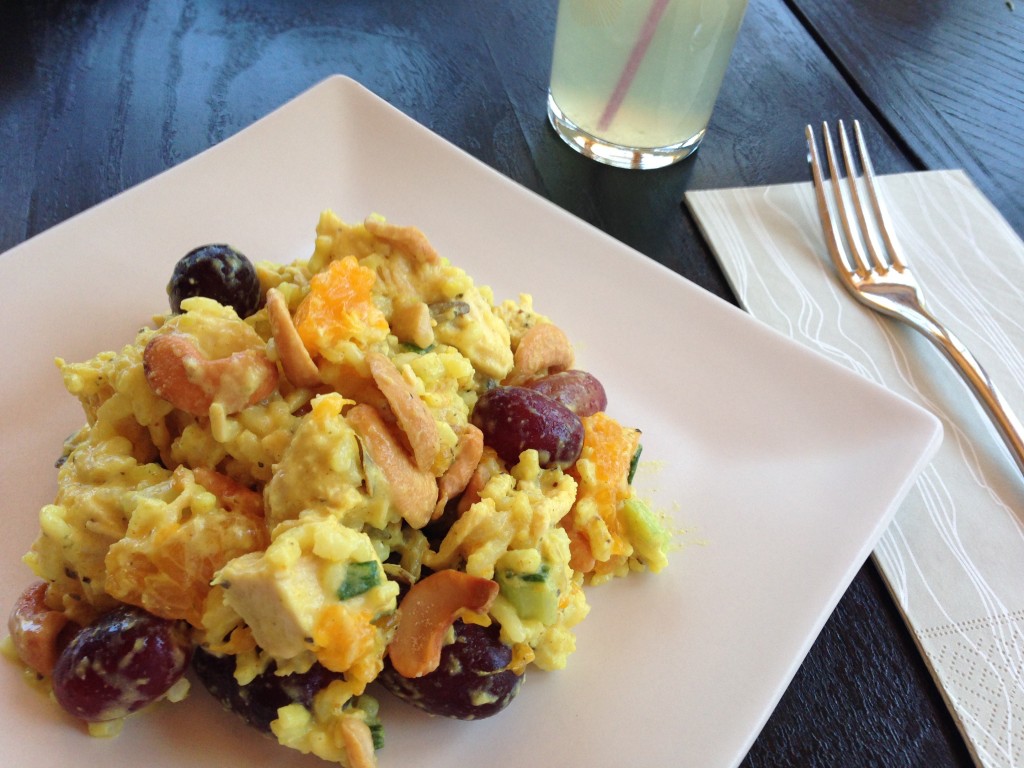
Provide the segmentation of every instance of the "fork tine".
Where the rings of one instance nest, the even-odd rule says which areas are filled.
[[[858,271],[858,267],[852,263],[843,245],[842,237],[836,219],[831,210],[826,192],[821,160],[813,127],[808,124],[805,130],[813,183],[819,215],[825,230],[826,247],[835,267],[844,278]],[[827,138],[827,123],[823,123],[823,133]]]
[[[846,170],[849,192],[859,225],[859,231],[874,269],[882,275],[889,271],[890,265],[880,245],[874,229],[868,219],[868,206],[861,196],[861,187],[858,181],[858,175],[847,131],[843,121],[839,119],[837,129],[839,137],[841,153]],[[854,120],[855,133],[858,140],[858,150],[861,168],[871,199],[877,201],[877,197],[871,194],[873,186],[873,175],[869,176],[871,166],[869,157],[864,163],[866,148],[859,127],[859,121]],[[876,223],[881,229],[881,222]]]
[[[854,120],[854,131],[864,177],[881,235],[888,251],[890,262],[895,269],[902,271],[907,267],[902,257],[901,248],[895,235],[887,210],[878,193],[874,170],[859,121]]]
[[[865,257],[859,228],[855,226],[842,182],[845,175],[840,167],[828,123],[824,122],[822,126],[824,145],[831,178],[831,185],[836,206],[839,212],[843,230],[850,252],[848,258],[854,265],[856,274],[863,278],[869,277],[870,272]],[[853,187],[853,182],[848,178],[849,186]]]

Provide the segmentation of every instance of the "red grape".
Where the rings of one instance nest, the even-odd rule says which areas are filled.
[[[588,372],[573,369],[554,373],[528,382],[524,386],[542,393],[562,404],[582,418],[607,409],[607,397],[603,386],[598,379]]]
[[[418,678],[404,678],[388,662],[377,680],[389,691],[403,700],[431,714],[462,720],[482,719],[496,714],[508,706],[521,688],[524,676],[507,668],[512,661],[512,649],[499,640],[500,627],[496,624],[486,627],[459,621],[454,624],[455,641],[442,648],[440,662],[436,670]]]
[[[240,317],[244,318],[254,313],[259,307],[262,297],[261,286],[254,266],[247,257],[227,245],[221,244],[211,244],[194,249],[180,259],[175,266],[167,290],[172,313],[179,313],[181,302],[187,298],[201,296],[215,300],[225,306],[232,306]]]
[[[134,606],[123,606],[104,615],[74,636],[58,657],[52,676],[54,694],[59,704],[69,713],[86,721],[103,721],[121,718],[162,697],[180,679],[187,667],[191,656],[191,644],[186,623],[156,617]]]
[[[504,386],[486,391],[478,400],[471,417],[472,423],[483,432],[485,444],[493,448],[508,465],[516,464],[523,450],[534,449],[538,450],[540,466],[544,468],[566,468],[575,463],[582,449],[584,432],[580,418],[562,404],[539,392],[524,387]]]
[[[311,709],[314,696],[335,680],[343,680],[343,674],[331,672],[318,663],[314,664],[308,672],[278,675],[273,665],[244,686],[240,685],[235,678],[235,657],[214,655],[198,647],[193,660],[193,667],[198,678],[212,695],[227,709],[238,715],[249,725],[265,733],[270,733],[270,725],[278,716],[278,709],[293,703],[299,703]]]

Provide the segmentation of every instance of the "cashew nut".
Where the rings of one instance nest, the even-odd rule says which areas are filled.
[[[391,360],[381,353],[368,353],[366,359],[371,375],[390,406],[413,451],[417,468],[425,472],[431,472],[440,450],[440,437],[436,422],[427,407]]]
[[[143,356],[145,377],[155,393],[176,408],[196,416],[207,416],[212,403],[220,403],[227,413],[235,413],[268,397],[277,387],[278,374],[276,365],[270,361],[262,350],[252,348],[237,352],[227,357],[212,360],[204,357],[189,336],[180,332],[173,331],[154,336],[146,345]]]
[[[447,502],[465,490],[474,476],[483,452],[484,442],[483,433],[474,425],[468,424],[459,436],[454,460],[438,481],[439,492],[432,519],[438,519],[443,513]]]
[[[404,678],[418,678],[438,668],[443,641],[448,629],[464,610],[486,614],[499,591],[499,585],[494,581],[460,571],[448,569],[436,572],[415,583],[403,599],[399,607],[399,622],[394,636],[388,647],[392,666]]]
[[[440,261],[440,257],[422,231],[412,226],[397,226],[377,217],[368,217],[364,222],[365,229],[379,239],[383,240],[405,252],[419,262],[434,264]]]
[[[372,406],[361,404],[352,407],[346,414],[346,419],[360,438],[369,457],[384,475],[390,487],[391,500],[400,515],[414,528],[422,528],[430,519],[437,496],[437,487],[433,474],[419,469],[380,415]]]
[[[340,719],[340,732],[350,768],[375,768],[377,763],[371,730],[364,720],[354,715],[343,715]]]
[[[480,500],[482,491],[493,474],[493,469],[490,464],[481,460],[474,470],[468,482],[463,490],[457,506],[457,511],[460,516],[466,512],[473,504]],[[494,449],[486,449],[492,451]]]
[[[571,368],[575,359],[571,343],[563,331],[551,323],[538,323],[525,332],[514,353],[512,370],[506,379],[507,384],[518,385],[541,373],[550,373]]]
[[[266,295],[266,304],[271,330],[285,375],[292,384],[301,388],[314,388],[321,384],[319,370],[302,341],[295,326],[284,295],[277,288],[270,288]]]

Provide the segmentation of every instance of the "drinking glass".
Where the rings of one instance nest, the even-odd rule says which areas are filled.
[[[559,4],[547,107],[549,120],[559,135],[574,149],[600,162],[623,168],[659,168],[676,162],[695,152],[704,136],[747,5],[747,0],[560,0]]]

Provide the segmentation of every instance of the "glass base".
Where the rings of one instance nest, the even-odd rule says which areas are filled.
[[[687,157],[696,151],[706,132],[705,128],[693,136],[680,143],[662,147],[632,147],[611,143],[593,135],[582,129],[564,115],[549,91],[547,103],[547,112],[549,121],[559,136],[571,147],[582,154],[596,161],[615,167],[630,169],[652,169],[661,168],[675,163]]]

